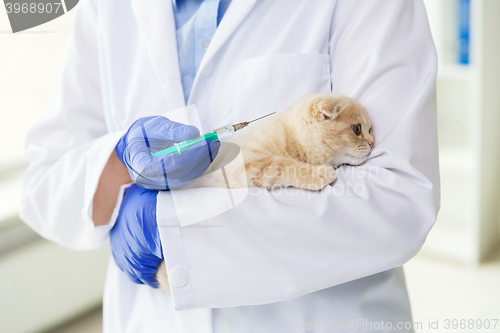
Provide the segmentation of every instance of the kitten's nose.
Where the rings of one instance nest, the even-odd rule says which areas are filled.
[[[372,150],[373,150],[374,144],[373,140],[372,142],[368,142],[368,143]]]

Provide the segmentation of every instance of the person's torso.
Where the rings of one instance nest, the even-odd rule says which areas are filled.
[[[293,101],[306,94],[332,92],[330,76],[333,55],[329,53],[329,42],[338,6],[336,0],[323,0],[311,5],[310,0],[233,0],[210,43],[195,77],[187,104],[195,104],[204,131],[247,120],[272,112],[285,110]],[[220,333],[271,332],[275,333],[304,331],[311,322],[329,327],[358,320],[375,323],[382,318],[386,321],[411,321],[411,316],[402,268],[398,268],[286,301],[273,304],[222,309],[203,309],[174,312],[171,297],[149,287],[133,284],[111,261],[106,286],[104,305],[104,332],[207,332]],[[99,59],[104,107],[108,130],[112,132],[125,129],[140,117],[165,113],[185,104],[176,54],[169,48],[176,45],[175,23],[171,11],[170,16],[157,12],[165,3],[159,0],[132,0],[131,5],[117,0],[106,0],[99,3]],[[381,329],[354,329],[350,325],[346,332],[385,332]],[[324,332],[326,328],[312,328],[307,332]],[[393,329],[387,331],[398,332],[406,331]]]

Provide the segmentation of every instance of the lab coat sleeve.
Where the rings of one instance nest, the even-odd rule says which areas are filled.
[[[104,117],[99,72],[97,41],[97,2],[93,0],[86,0],[80,2],[63,64],[52,93],[42,115],[28,135],[26,143],[26,150],[30,163],[23,179],[23,192],[20,213],[21,219],[43,237],[66,247],[80,250],[96,248],[105,242],[113,221],[106,226],[94,227],[91,217],[93,197],[102,171],[117,142],[123,133],[108,134]]]
[[[439,208],[439,182],[437,148],[435,87],[437,60],[422,0],[338,1],[338,9],[333,18],[330,39],[332,90],[356,97],[367,107],[374,124],[376,144],[368,162],[358,167],[344,166],[338,169],[338,181],[319,192],[304,191],[291,188],[273,191],[251,188],[247,197],[236,207],[205,222],[185,227],[172,224],[175,219],[172,209],[164,208],[172,205],[170,193],[161,193],[158,197],[159,223],[172,223],[162,230],[163,250],[172,283],[171,290],[175,309],[240,306],[278,302],[364,277],[402,265],[418,252],[435,221]]]

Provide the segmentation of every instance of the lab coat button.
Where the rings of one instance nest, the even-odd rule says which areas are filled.
[[[201,46],[202,46],[202,49],[206,51],[208,48],[210,44],[208,41],[204,41],[206,42],[203,42]]]
[[[181,287],[187,284],[189,277],[188,272],[184,269],[180,267],[176,267],[168,274],[168,278],[170,286],[175,287]]]

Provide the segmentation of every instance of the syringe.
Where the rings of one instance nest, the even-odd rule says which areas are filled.
[[[251,121],[247,121],[235,124],[236,125],[227,125],[219,128],[213,131],[195,138],[178,143],[166,149],[151,154],[153,157],[170,154],[181,154],[191,147],[199,142],[207,140],[214,141],[223,139],[231,136],[237,131],[242,129],[246,127],[251,123],[269,116],[277,112],[274,112],[258,118]]]

